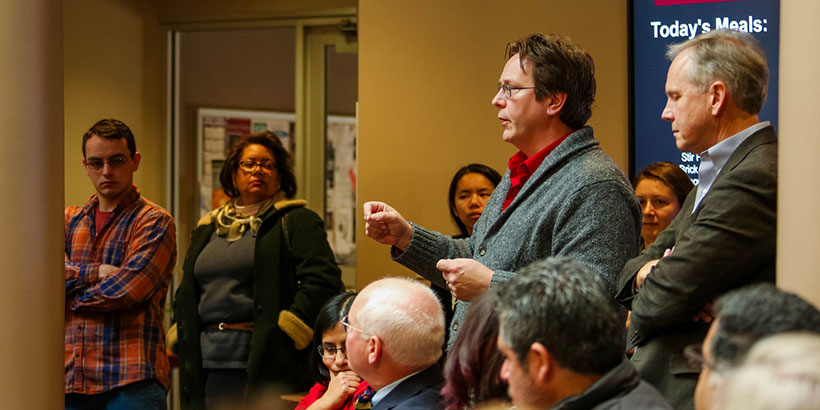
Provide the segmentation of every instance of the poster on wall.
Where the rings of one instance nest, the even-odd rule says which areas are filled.
[[[292,135],[295,122],[295,115],[290,113],[282,113],[259,111],[200,108],[197,113],[198,121],[199,172],[198,177],[200,192],[200,217],[225,204],[229,199],[222,190],[219,180],[219,174],[226,158],[232,146],[242,138],[250,134],[269,130],[279,137],[286,149],[293,155],[294,147]]]
[[[766,55],[769,69],[768,98],[759,115],[761,121],[769,121],[777,129],[779,34],[780,12],[779,0],[632,0],[631,5],[632,105],[631,109],[633,132],[632,145],[631,176],[652,163],[662,161],[673,162],[686,172],[696,185],[700,160],[699,153],[680,152],[676,147],[670,123],[660,118],[666,102],[665,87],[667,71],[670,63],[665,56],[668,45],[685,41],[699,34],[718,29],[728,29],[751,33],[759,42]]]
[[[337,258],[337,262],[342,265],[354,266],[356,251],[355,244],[356,208],[356,176],[357,172],[356,159],[356,124],[355,117],[339,116],[328,116],[327,125],[325,184],[326,200],[325,222],[328,240]]]

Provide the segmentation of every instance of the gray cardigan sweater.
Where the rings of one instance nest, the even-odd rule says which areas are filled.
[[[570,135],[546,157],[505,211],[500,211],[511,184],[509,169],[486,204],[483,214],[474,227],[473,237],[465,239],[455,239],[413,224],[414,233],[407,250],[394,259],[439,286],[446,287],[441,272],[434,267],[437,261],[444,258],[474,258],[494,271],[490,286],[508,279],[519,269],[536,260],[551,256],[567,256],[583,262],[602,278],[614,296],[616,277],[627,260],[638,254],[641,225],[641,210],[631,187],[622,171],[600,148],[591,127],[585,127]],[[452,345],[469,304],[459,300],[455,309],[448,346]]]

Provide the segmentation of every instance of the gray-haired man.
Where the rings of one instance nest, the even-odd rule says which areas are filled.
[[[683,354],[684,345],[702,342],[711,321],[707,304],[726,291],[754,282],[774,282],[775,275],[777,176],[777,137],[769,122],[760,122],[757,114],[766,100],[768,71],[764,54],[751,34],[714,30],[672,47],[667,54],[672,60],[666,82],[667,103],[661,117],[670,122],[678,150],[700,153],[699,186],[689,194],[675,219],[641,255],[629,261],[622,270],[618,281],[619,299],[632,308],[631,324],[628,334],[628,348],[638,347],[631,359],[644,379],[655,385],[677,409],[692,409],[697,372],[689,368]]]

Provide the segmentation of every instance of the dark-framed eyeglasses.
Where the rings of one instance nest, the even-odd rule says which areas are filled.
[[[317,350],[320,356],[327,359],[335,359],[338,352],[340,352],[346,356],[346,352],[345,347],[327,346],[317,346]]]
[[[271,172],[275,170],[276,166],[274,162],[268,160],[258,161],[249,159],[247,160],[243,160],[239,162],[239,168],[246,172],[253,172],[257,166],[262,170],[266,172]]]
[[[684,348],[683,352],[691,369],[695,371],[701,371],[704,367],[712,370],[716,369],[714,363],[706,359],[703,354],[701,343],[694,344],[688,345]]]
[[[369,334],[366,333],[362,330],[353,326],[349,323],[349,315],[345,315],[342,319],[341,322],[342,324],[345,328],[345,332],[348,333],[347,331],[348,327],[350,329],[356,330],[362,334],[367,335]]]
[[[503,90],[503,95],[507,98],[511,98],[514,91],[526,89],[534,89],[537,87],[517,87],[510,84],[501,84],[499,85],[498,86],[498,90]]]
[[[108,164],[110,168],[121,168],[128,162],[129,158],[124,155],[119,155],[105,160],[98,158],[92,158],[86,159],[85,164],[87,168],[94,170],[99,170],[103,168],[105,164]]]

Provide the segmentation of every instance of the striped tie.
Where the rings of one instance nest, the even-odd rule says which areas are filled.
[[[375,392],[369,385],[361,395],[357,397],[354,407],[355,409],[360,410],[371,409],[372,405],[371,401]]]

